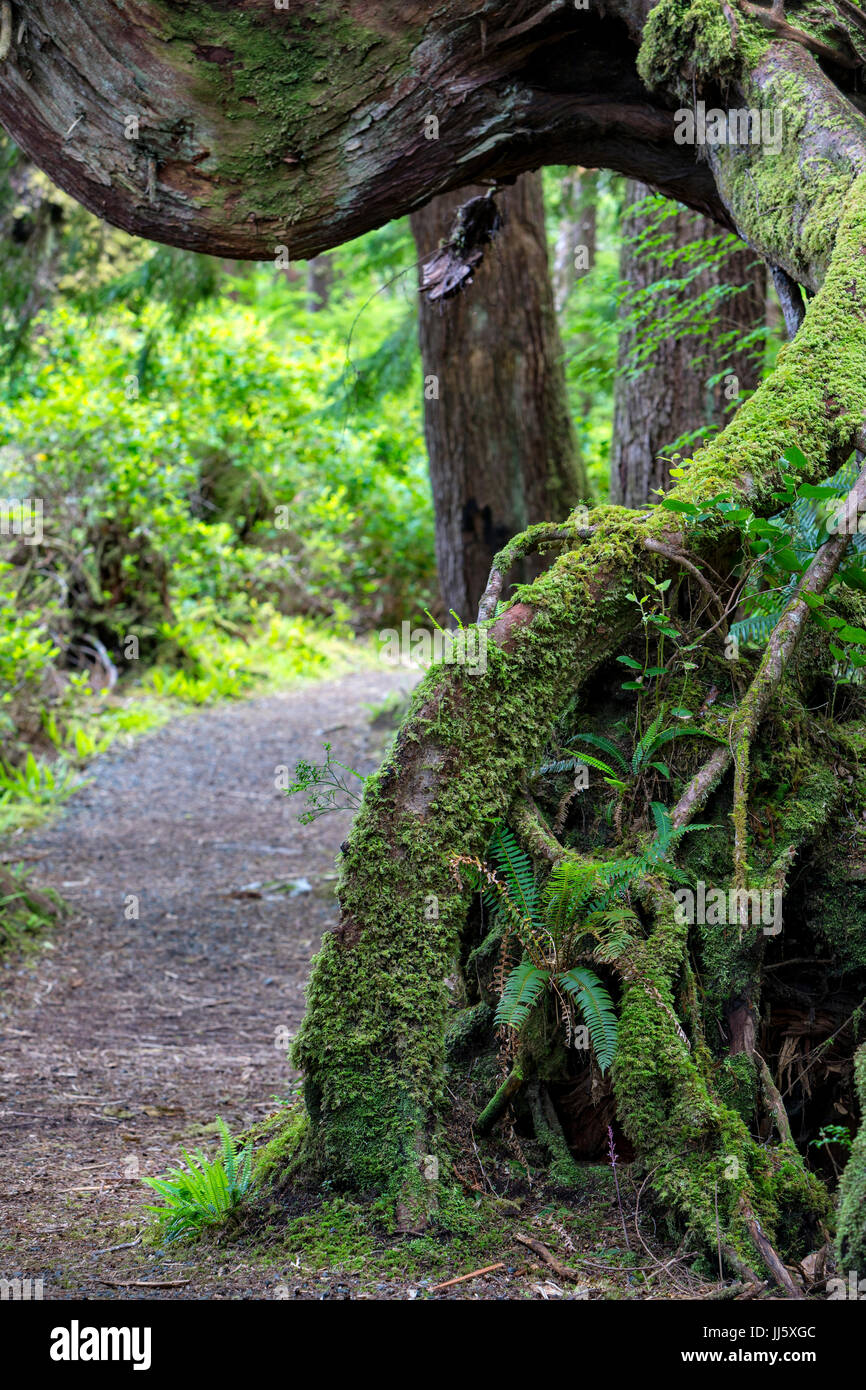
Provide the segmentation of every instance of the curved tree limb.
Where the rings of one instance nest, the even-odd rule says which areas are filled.
[[[508,571],[522,559],[544,546],[587,539],[592,535],[592,529],[586,527],[538,523],[515,536],[495,557],[484,593],[479,603],[477,622],[481,624],[494,616]]]

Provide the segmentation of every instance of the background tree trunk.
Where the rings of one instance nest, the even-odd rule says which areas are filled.
[[[731,400],[757,386],[761,369],[754,348],[735,351],[687,336],[663,337],[654,349],[651,364],[634,374],[634,354],[639,331],[626,322],[630,298],[660,280],[683,272],[664,263],[665,252],[719,236],[723,231],[712,219],[683,210],[663,224],[668,237],[657,251],[645,252],[635,241],[652,221],[652,215],[634,209],[653,192],[647,185],[627,180],[619,277],[631,287],[623,307],[616,381],[611,466],[611,502],[634,508],[652,500],[656,489],[671,487],[669,455],[678,438],[710,425],[722,428]],[[744,245],[719,264],[709,266],[678,295],[680,303],[692,302],[719,283],[747,288],[721,302],[716,342],[723,334],[735,332],[744,337],[765,323],[766,268]],[[706,380],[724,369],[726,379],[709,388]],[[689,454],[701,447],[703,439],[696,439],[688,448]],[[695,364],[695,357],[709,354],[708,360]]]
[[[425,382],[425,427],[436,521],[436,548],[441,597],[446,611],[454,610],[464,621],[474,619],[494,556],[510,538],[532,523],[562,516],[589,493],[567,404],[562,347],[555,315],[550,277],[540,174],[525,174],[499,198],[505,224],[467,290],[442,304],[420,299],[419,332]],[[451,228],[456,208],[485,189],[467,188],[437,198],[410,219],[420,262],[427,260]],[[540,572],[537,559],[526,576]]]
[[[598,171],[577,168],[569,172],[562,180],[561,220],[554,251],[553,279],[555,306],[558,315],[562,315],[577,280],[591,268],[595,260],[598,182]]]
[[[318,312],[326,308],[329,302],[334,276],[334,269],[333,258],[326,252],[311,259],[307,266],[307,309],[312,312]]]

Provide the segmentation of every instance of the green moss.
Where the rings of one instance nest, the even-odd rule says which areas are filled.
[[[489,1035],[493,1020],[493,1008],[484,1001],[459,1011],[448,1026],[445,1037],[445,1048],[449,1062],[453,1063],[466,1058],[479,1048],[483,1039]]]
[[[755,1068],[752,1058],[743,1053],[722,1058],[714,1077],[715,1087],[723,1103],[731,1110],[737,1113],[748,1127],[753,1127],[756,1115],[757,1089]]]
[[[290,1172],[309,1126],[309,1121],[305,1108],[299,1102],[273,1116],[254,1135],[256,1150],[253,1172],[253,1187],[257,1188],[281,1185]]]
[[[392,1204],[385,1200],[367,1203],[336,1196],[326,1199],[316,1209],[289,1220],[280,1234],[280,1244],[306,1267],[355,1274],[363,1273],[369,1278],[420,1278],[445,1277],[459,1269],[478,1267],[502,1258],[503,1247],[510,1244],[513,1214],[503,1202],[480,1196],[471,1199],[455,1184],[442,1183],[438,1207],[422,1236],[401,1235]]]
[[[215,7],[200,0],[182,6],[166,5],[166,32],[173,37],[168,59],[174,63],[180,89],[190,89],[199,108],[212,114],[211,149],[201,167],[216,186],[225,185],[225,217],[230,223],[254,218],[272,222],[283,235],[313,204],[320,215],[329,196],[337,209],[358,180],[348,178],[349,164],[357,168],[358,156],[345,146],[374,118],[365,108],[380,94],[383,70],[405,66],[408,54],[421,38],[422,28],[379,24],[372,10],[366,12],[366,23],[361,23],[342,6],[331,2],[312,8],[249,12],[240,6]],[[318,159],[324,142],[337,140],[336,156],[325,173]],[[174,138],[182,144],[188,134],[181,121]],[[305,172],[307,161],[317,169],[314,179]],[[164,43],[159,57],[166,62]]]
[[[710,1248],[722,1229],[729,1258],[754,1267],[756,1255],[744,1213],[751,1208],[772,1242],[780,1232],[794,1249],[802,1245],[813,1222],[828,1209],[827,1195],[820,1183],[807,1174],[798,1155],[785,1148],[773,1152],[752,1140],[741,1113],[713,1093],[676,1026],[671,982],[683,959],[688,928],[677,922],[671,903],[663,893],[649,892],[656,925],[643,950],[636,952],[631,966],[634,977],[623,998],[614,1079],[618,1113],[625,1132],[653,1174],[653,1189]],[[741,1064],[734,1061],[728,1080],[736,1081],[735,1092],[742,1087]],[[784,1228],[780,1225],[780,1206],[787,1212]]]
[[[722,88],[736,80],[744,65],[752,65],[758,61],[768,45],[767,34],[741,12],[737,11],[737,42],[733,41],[731,26],[723,8],[716,0],[661,0],[651,10],[643,28],[637,66],[641,78],[650,88],[665,87],[685,98],[692,98],[694,82],[711,82],[713,86]]]
[[[855,1061],[855,1074],[861,1112],[861,1123],[853,1144],[851,1154],[840,1183],[838,1221],[836,1243],[837,1258],[841,1268],[863,1271],[866,1267],[866,1044],[858,1049]]]

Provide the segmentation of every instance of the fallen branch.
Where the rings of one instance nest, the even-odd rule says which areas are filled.
[[[111,1287],[124,1288],[130,1287],[141,1288],[173,1288],[185,1286],[191,1283],[190,1279],[173,1280],[146,1281],[134,1280],[113,1280],[97,1276],[97,1282]]]
[[[498,1262],[498,1263],[471,1271],[471,1272],[443,1282],[432,1287],[429,1292],[435,1292],[441,1290],[494,1271],[505,1268],[504,1262]]]
[[[774,1082],[772,1075],[764,1058],[755,1053],[762,1092],[762,1097],[766,1108],[773,1116],[782,1142],[794,1146],[794,1142],[791,1130],[789,1118],[781,1095]]]
[[[804,1297],[802,1292],[794,1282],[790,1274],[764,1233],[745,1197],[741,1197],[740,1206],[753,1240],[776,1282],[792,1299],[800,1300]]]
[[[515,1232],[513,1238],[520,1243],[533,1251],[562,1279],[578,1284],[583,1280],[579,1272],[572,1270],[560,1262],[542,1242],[522,1234]]]
[[[491,1130],[496,1121],[519,1092],[524,1082],[524,1076],[521,1067],[517,1064],[512,1071],[496,1092],[488,1104],[480,1114],[475,1125],[475,1130],[478,1135],[483,1136]]]

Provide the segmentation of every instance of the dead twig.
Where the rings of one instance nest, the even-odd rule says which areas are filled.
[[[113,1280],[96,1276],[97,1282],[111,1287],[124,1288],[128,1287],[143,1288],[172,1288],[185,1286],[191,1283],[190,1279],[145,1281],[139,1280]]]
[[[504,1262],[499,1262],[492,1265],[474,1270],[461,1276],[456,1277],[433,1286],[429,1292],[435,1292],[441,1290],[494,1271],[505,1268]]]
[[[530,1249],[542,1259],[560,1278],[573,1283],[581,1283],[580,1273],[563,1265],[543,1243],[531,1237],[515,1232],[513,1238],[520,1243]]]

